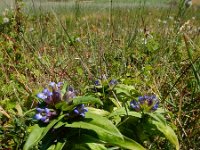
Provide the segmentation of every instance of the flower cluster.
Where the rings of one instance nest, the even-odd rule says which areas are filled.
[[[72,101],[72,99],[76,97],[77,93],[77,91],[75,91],[73,87],[69,86],[67,89],[66,93],[64,94],[63,98],[69,105]]]
[[[43,102],[39,103],[39,104],[36,109],[36,114],[34,118],[37,120],[39,120],[45,123],[48,123],[53,117],[57,116],[59,111],[56,110],[55,105],[60,102],[63,101],[64,101],[69,105],[73,104],[73,98],[75,98],[77,94],[73,87],[69,86],[68,87],[63,97],[62,98],[61,89],[63,85],[63,83],[62,82],[58,82],[57,84],[54,82],[50,82],[49,87],[51,87],[49,91],[49,88],[44,88],[43,91],[37,94],[37,97],[43,100]],[[70,118],[76,118],[80,116],[83,117],[85,117],[85,113],[88,111],[87,108],[85,108],[84,104],[81,104],[77,106],[70,112],[65,114]]]
[[[108,84],[109,86],[113,86],[117,84],[119,82],[115,79],[111,79]],[[94,83],[95,86],[101,86],[101,81],[99,80],[95,80]]]
[[[47,88],[45,88],[42,92],[37,94],[37,97],[44,100],[44,102],[45,102],[49,105],[54,105],[59,102],[61,101],[61,94],[60,90],[63,83],[62,82],[58,82],[57,85],[55,82],[51,82],[49,85],[52,89],[52,91],[51,91]]]
[[[73,109],[73,114],[74,116],[78,116],[85,117],[85,113],[89,111],[87,110],[89,109],[85,108],[84,104],[81,104],[77,106]]]
[[[48,123],[52,117],[53,117],[57,115],[56,111],[48,109],[49,108],[41,108],[37,107],[36,109],[37,113],[36,112],[35,119],[38,120],[39,120],[45,123]]]
[[[159,105],[159,101],[155,95],[151,95],[153,96],[142,96],[138,97],[138,100],[132,100],[130,103],[130,107],[136,111],[146,110],[149,111],[149,110],[152,111],[158,110],[157,109]]]
[[[109,85],[112,86],[116,85],[118,82],[116,79],[112,79],[111,81],[110,79]]]

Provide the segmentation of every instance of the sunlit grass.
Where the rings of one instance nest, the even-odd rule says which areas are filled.
[[[24,1],[24,8],[25,12],[20,18],[22,25],[22,31],[18,32],[15,25],[10,32],[1,35],[1,68],[0,72],[2,77],[1,83],[1,104],[11,115],[15,106],[11,104],[17,101],[25,112],[31,108],[40,84],[45,85],[50,81],[66,81],[75,86],[79,91],[84,92],[86,87],[96,79],[105,74],[109,77],[115,77],[121,82],[132,85],[139,91],[144,94],[149,93],[155,93],[160,99],[163,107],[173,112],[171,115],[167,116],[178,128],[179,139],[183,149],[194,148],[198,148],[198,138],[197,133],[199,118],[198,119],[199,109],[199,73],[200,67],[199,60],[200,54],[199,50],[200,38],[199,9],[191,8],[185,11],[182,17],[178,16],[178,7],[169,5],[168,2],[156,3],[161,1],[156,0],[144,5],[144,2],[131,0],[113,0],[112,4],[108,0],[72,2],[48,2],[47,1]],[[0,1],[1,11],[8,7],[8,1]]]

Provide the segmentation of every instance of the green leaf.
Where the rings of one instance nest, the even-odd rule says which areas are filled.
[[[123,84],[118,84],[115,88],[116,94],[123,94],[129,97],[133,96],[132,95],[131,92],[134,92],[132,91],[136,92],[135,88],[132,86],[127,85]]]
[[[62,150],[64,146],[66,143],[66,141],[62,141],[64,142],[57,142],[56,147],[55,145],[55,150]]]
[[[107,150],[107,149],[103,144],[93,143],[87,143],[87,146],[92,150]]]
[[[154,124],[160,132],[162,132],[165,136],[171,143],[175,145],[176,149],[177,150],[179,150],[179,142],[177,137],[173,129],[169,126],[168,126],[166,122],[163,118],[164,118],[161,114],[155,113],[150,114],[151,113],[149,113],[151,117],[153,117],[154,121],[153,119],[152,124]]]
[[[62,119],[65,115],[60,116],[58,119],[53,120],[45,127],[40,127],[38,124],[34,125],[34,126],[24,146],[23,150],[27,150],[29,149],[38,143],[47,133],[56,123]]]
[[[100,99],[90,96],[79,96],[73,99],[73,103],[74,105],[83,104],[96,104],[103,105],[102,101]]]
[[[93,113],[87,112],[85,116],[84,121],[74,122],[71,124],[67,124],[65,125],[66,127],[81,128],[96,131],[94,132],[100,133],[98,134],[104,138],[110,138],[109,134],[110,135],[112,135],[119,139],[123,140],[123,137],[119,131],[113,124],[111,121],[106,118],[99,115]]]
[[[114,98],[110,97],[109,98],[117,108],[120,108],[121,106],[119,101]]]
[[[54,129],[57,129],[66,124],[66,122],[59,121],[54,127]]]
[[[41,127],[37,124],[35,124],[32,128],[32,130],[24,146],[23,150],[28,150],[37,143],[39,143],[37,142],[41,139],[40,138],[42,135],[45,129],[45,127]]]
[[[127,113],[124,107],[120,108],[117,109],[108,116],[110,118],[116,116],[123,116],[127,115]],[[128,111],[128,116],[133,116],[134,117],[141,118],[141,113],[133,111],[126,110]]]
[[[47,150],[55,150],[55,145],[51,145]]]
[[[141,145],[134,141],[130,139],[124,137],[119,131],[113,124],[111,121],[106,118],[96,114],[93,114],[87,111],[84,121],[74,122],[71,124],[66,124],[65,127],[78,128],[86,129],[90,130],[95,131],[98,136],[99,139],[110,144],[117,145],[123,148],[130,149],[140,150],[144,150],[144,149]]]
[[[55,144],[50,146],[47,150],[62,150],[66,142],[61,143],[63,142],[58,142]]]
[[[79,96],[73,99],[73,103],[74,104],[70,105],[65,102],[64,101],[57,104],[56,103],[56,108],[59,109],[63,110],[64,111],[71,110],[76,106],[80,104],[96,104],[103,105],[102,101],[100,99],[90,96]]]
[[[127,149],[134,150],[145,150],[145,148],[135,141],[129,138],[124,136],[124,140],[122,141],[113,141],[116,142],[116,145],[120,146]]]
[[[87,107],[89,112],[99,115],[104,116],[106,116],[110,114],[110,112],[104,110],[91,107]]]

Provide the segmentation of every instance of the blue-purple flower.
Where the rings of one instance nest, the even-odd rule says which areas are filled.
[[[67,89],[66,93],[64,94],[63,99],[64,100],[69,103],[71,103],[72,99],[76,97],[77,93],[77,91],[75,91],[73,87],[69,86]]]
[[[69,106],[70,105],[73,104],[73,98],[75,98],[77,94],[77,93],[72,86],[68,86],[65,93],[63,97],[62,97],[61,93],[61,89],[63,84],[62,82],[58,82],[57,84],[54,82],[50,82],[49,87],[51,88],[47,88],[43,89],[43,91],[37,94],[37,97],[43,100],[43,102],[39,104],[36,108],[36,113],[34,117],[36,120],[41,121],[45,123],[47,123],[53,118],[56,116],[58,116],[59,111],[56,109],[55,105],[60,102],[63,101],[67,102]],[[85,108],[84,104],[79,104],[81,105],[77,105],[73,110],[66,112],[66,117],[70,118],[72,119],[81,117],[85,117],[85,113],[89,110],[86,108]]]
[[[112,79],[111,81],[110,79],[109,85],[112,86],[116,85],[118,82],[116,79]]]
[[[48,109],[49,108],[41,108],[37,107],[36,110],[37,112],[35,116],[33,117],[37,120],[39,120],[45,123],[48,123],[52,117],[56,116],[57,115],[56,111]]]
[[[51,92],[48,88],[45,88],[42,92],[37,94],[37,97],[44,100],[47,104],[51,105],[55,105],[57,103],[61,101],[61,93],[60,89],[63,83],[62,82],[58,82],[57,84],[54,82],[50,82],[49,86],[53,89],[52,90]]]
[[[94,83],[95,86],[100,86],[101,84],[100,80],[95,80]]]
[[[152,96],[142,96],[138,97],[138,100],[133,100],[130,102],[130,106],[133,110],[138,111],[145,110],[149,111],[149,110],[153,111],[157,110],[157,109],[159,105],[159,101],[155,95],[150,95]]]
[[[77,116],[85,117],[85,113],[89,111],[88,110],[84,105],[85,104],[81,104],[77,106],[73,109],[73,111],[72,115]]]

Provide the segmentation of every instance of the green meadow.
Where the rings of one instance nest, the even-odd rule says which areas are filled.
[[[40,0],[15,0],[0,0],[0,7],[0,124],[0,149],[4,150],[19,149],[53,149],[57,150],[64,149],[106,149],[110,150],[119,149],[136,149],[169,150],[176,149],[187,150],[191,149],[196,150],[200,148],[200,132],[199,128],[200,120],[200,26],[200,6],[185,7],[184,2],[180,0],[175,3],[169,0],[79,0],[54,1]],[[29,134],[35,131],[32,126],[37,123],[33,118],[41,100],[36,96],[50,82],[64,82],[64,86],[73,86],[76,90],[75,95],[84,96],[82,100],[75,99],[73,105],[65,106],[51,106],[51,111],[55,110],[59,116],[68,111],[78,109],[82,101],[88,108],[85,119],[90,119],[94,116],[93,112],[101,116],[98,122],[93,122],[87,126],[82,121],[74,122],[70,120],[66,123],[61,122],[54,126],[38,123],[41,128],[37,129],[37,135]],[[143,95],[155,95],[159,101],[159,108],[156,112],[161,113],[163,117],[159,115],[153,117],[146,106],[147,104],[141,104],[141,110],[134,111],[130,102]],[[51,133],[58,128],[61,129],[55,135],[63,138],[50,141]],[[117,80],[117,85],[113,87],[107,83],[113,79]],[[92,88],[97,80],[102,83],[97,85],[96,94]],[[47,145],[58,142],[63,143],[52,146]],[[120,143],[119,137],[123,136],[124,142]],[[130,145],[135,141],[143,147],[136,145]],[[117,110],[124,108],[123,114]],[[139,128],[136,124],[141,124],[143,128]],[[106,123],[111,126],[107,130]],[[79,128],[78,122],[84,127]],[[66,132],[66,136],[60,133]],[[137,113],[132,116],[133,112]]]

